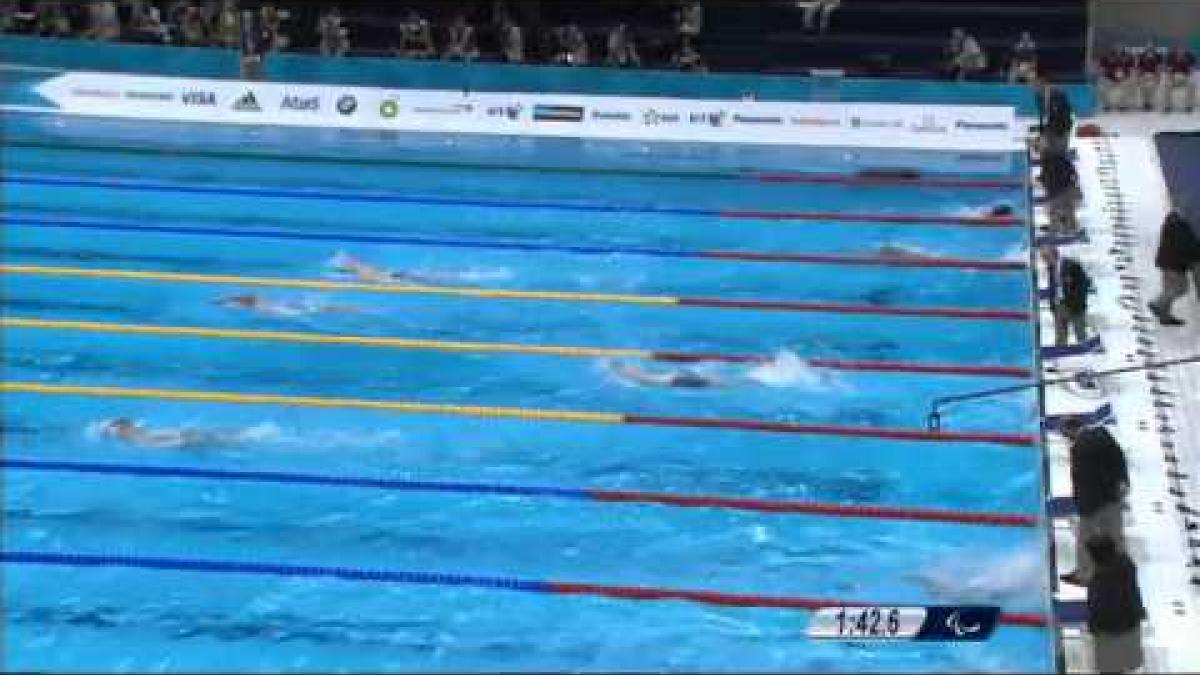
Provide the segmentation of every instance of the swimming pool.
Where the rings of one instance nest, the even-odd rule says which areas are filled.
[[[457,137],[209,127],[20,114],[6,117],[4,196],[5,651],[8,669],[232,670],[1053,670],[1050,630],[1014,622],[985,643],[832,644],[804,638],[809,612],[752,600],[759,595],[909,603],[990,602],[1019,617],[1047,613],[1037,398],[1024,392],[951,408],[937,440],[921,434],[932,398],[1020,382],[1034,366],[1022,159],[911,153]],[[983,180],[988,186],[847,183],[837,178],[876,166],[910,166]],[[103,423],[118,417],[199,434],[181,449],[147,449],[102,433]],[[613,373],[630,362],[657,372],[688,367],[721,385],[697,390],[639,386]],[[332,264],[349,256],[414,277],[401,284],[349,278]],[[797,502],[917,509],[881,517],[786,511]],[[673,600],[635,599],[629,587],[710,591]],[[255,312],[219,300],[248,293],[276,304]],[[937,261],[878,260],[881,246],[902,248]],[[1016,206],[1016,222],[977,217],[1000,201]],[[941,523],[936,513],[1008,516]]]

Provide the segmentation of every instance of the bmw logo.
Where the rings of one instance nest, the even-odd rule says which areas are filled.
[[[398,103],[394,100],[388,100],[381,102],[379,109],[380,115],[384,118],[389,119],[394,118],[398,115],[399,109]]]
[[[351,95],[343,95],[337,100],[336,107],[339,113],[343,115],[349,115],[355,112],[357,108],[357,101],[355,97]]]

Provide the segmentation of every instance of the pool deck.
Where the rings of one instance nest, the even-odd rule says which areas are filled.
[[[1145,672],[1197,672],[1200,666],[1200,546],[1200,363],[1106,377],[1091,391],[1075,385],[1052,385],[1045,391],[1048,414],[1092,411],[1108,402],[1113,408],[1112,430],[1125,449],[1131,472],[1131,492],[1126,506],[1125,529],[1148,614],[1142,633],[1146,654]],[[1157,130],[1200,129],[1200,115],[1102,115],[1092,120],[1111,133],[1108,137],[1074,140],[1085,203],[1080,217],[1089,240],[1059,247],[1064,253],[1079,258],[1088,270],[1097,289],[1090,302],[1089,323],[1104,345],[1100,352],[1043,361],[1046,377],[1068,376],[1083,369],[1099,370],[1178,359],[1200,353],[1200,303],[1193,294],[1176,305],[1176,314],[1189,323],[1183,328],[1163,328],[1150,316],[1144,305],[1160,288],[1153,262],[1160,225],[1169,200],[1151,135]],[[1078,622],[1064,620],[1060,627],[1067,672],[1095,672],[1088,638]],[[1050,496],[1063,498],[1071,494],[1066,444],[1059,435],[1049,434]],[[1074,568],[1074,536],[1069,518],[1053,518],[1057,575]],[[1061,603],[1076,604],[1086,598],[1084,589],[1059,583],[1054,596]],[[1041,318],[1043,345],[1053,340],[1052,323],[1044,302]],[[1045,224],[1044,214],[1037,213],[1037,223]]]

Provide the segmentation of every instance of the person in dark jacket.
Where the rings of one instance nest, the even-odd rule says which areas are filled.
[[[1147,304],[1162,326],[1181,326],[1185,323],[1171,313],[1173,303],[1187,293],[1187,272],[1191,268],[1194,275],[1200,275],[1196,268],[1200,263],[1200,242],[1189,224],[1178,211],[1172,210],[1166,217],[1162,226],[1155,262],[1156,267],[1161,271],[1161,280],[1162,290],[1156,298]],[[1197,291],[1200,295],[1200,276],[1196,276]]]
[[[1094,660],[1095,671],[1101,673],[1126,673],[1142,666],[1144,661],[1141,631],[1141,622],[1147,617],[1137,580],[1136,567],[1130,558],[1109,537],[1096,537],[1087,542],[1088,551],[1096,563],[1096,570],[1087,587],[1088,628],[1093,638]]]
[[[1055,328],[1055,345],[1062,346],[1068,344],[1068,330],[1073,331],[1077,342],[1083,343],[1086,339],[1087,294],[1091,287],[1091,281],[1082,265],[1075,259],[1060,255],[1055,247],[1046,245],[1041,248],[1046,268],[1050,304],[1053,313]]]
[[[1076,211],[1083,197],[1078,182],[1078,175],[1072,163],[1065,153],[1052,152],[1042,154],[1041,170],[1038,179],[1045,191],[1045,209],[1050,220],[1051,232],[1058,234],[1073,234],[1078,232],[1079,226]]]
[[[1062,433],[1070,442],[1070,470],[1074,497],[1078,513],[1077,550],[1076,570],[1061,576],[1066,583],[1087,584],[1094,573],[1094,563],[1085,544],[1090,539],[1102,536],[1112,539],[1120,549],[1124,548],[1122,513],[1122,502],[1128,491],[1129,481],[1126,459],[1120,446],[1110,433],[1101,426],[1087,427],[1080,417],[1069,417],[1062,423]]]
[[[1048,154],[1067,154],[1069,147],[1070,136],[1074,125],[1073,109],[1066,94],[1062,89],[1049,85],[1044,85],[1041,98],[1043,107],[1038,117],[1042,119],[1041,140],[1041,152],[1043,157]]]

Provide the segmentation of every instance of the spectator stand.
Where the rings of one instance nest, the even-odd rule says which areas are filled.
[[[748,94],[759,100],[810,101],[817,98],[812,78],[780,75],[769,76],[728,73],[693,74],[649,69],[645,70],[497,64],[484,68],[433,60],[357,57],[331,59],[296,53],[273,53],[266,63],[267,78],[272,81],[503,92],[583,93],[602,95],[655,96],[738,101]],[[236,78],[239,68],[236,50],[224,49],[109,43],[65,39],[47,40],[21,35],[0,35],[0,63],[76,70],[89,70],[226,79]],[[1013,105],[1021,115],[1034,116],[1033,102],[1028,87],[1017,85],[844,77],[836,92],[841,102],[888,102],[954,105]],[[1077,114],[1088,115],[1096,105],[1090,86],[1069,84],[1066,88]],[[352,53],[357,26],[350,22]]]

